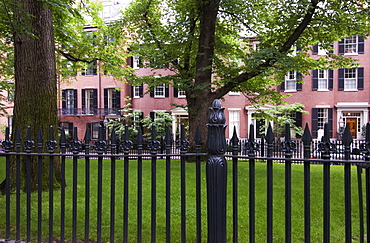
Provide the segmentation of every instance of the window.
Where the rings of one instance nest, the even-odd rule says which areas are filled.
[[[119,115],[120,105],[120,91],[115,88],[108,88],[104,89],[104,103],[105,113],[108,114],[114,114]]]
[[[133,98],[140,98],[140,86],[134,86],[133,89],[134,93],[133,91]]]
[[[285,77],[285,91],[296,91],[296,72],[294,71],[289,71]]]
[[[355,36],[350,36],[352,37],[348,37],[344,39],[344,52],[347,53],[357,53],[357,37]]]
[[[63,114],[75,114],[77,111],[77,90],[73,89],[67,89],[62,91],[62,104]]]
[[[82,89],[82,109],[84,114],[94,114],[96,113],[97,105],[97,89]]]
[[[359,36],[350,36],[352,37],[347,37],[343,39],[339,42],[339,54],[345,54],[349,55],[354,54],[360,54],[364,53],[364,41],[363,37]]]
[[[342,68],[338,70],[338,90],[351,91],[363,90],[364,88],[364,69],[363,67],[359,67],[357,68],[352,68],[348,69]]]
[[[91,123],[91,139],[98,139],[99,137],[99,129],[101,125],[101,123],[99,122],[93,122],[95,123]]]
[[[324,129],[324,125],[327,121],[328,123],[328,110],[325,108],[318,108],[318,114],[317,112],[318,116],[317,118],[318,120],[318,129]]]
[[[286,75],[284,80],[285,81],[281,83],[280,87],[280,91],[291,92],[299,91],[302,90],[302,83],[296,81],[300,79],[301,79],[301,74],[295,71],[289,71]]]
[[[91,75],[97,75],[97,62],[95,61],[92,62],[87,64],[85,68],[82,73],[82,75],[86,75],[84,76]]]
[[[186,98],[186,92],[184,90],[178,89],[178,96],[176,97],[182,98]]]
[[[159,98],[165,97],[165,85],[163,84],[159,85],[154,86],[154,97]]]
[[[327,73],[328,74],[327,70],[318,70],[318,90],[324,90],[328,89],[328,77]]]
[[[356,69],[352,68],[353,69],[345,69],[344,72],[344,90],[357,90],[357,75]]]
[[[234,130],[234,126],[235,128],[238,136],[239,138],[240,130],[240,110],[234,110],[230,109],[229,112],[229,138],[232,138]]]

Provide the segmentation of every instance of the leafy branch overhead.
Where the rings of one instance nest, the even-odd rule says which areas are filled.
[[[126,11],[122,22],[132,35],[132,41],[130,47],[134,54],[143,58],[143,66],[150,68],[159,68],[165,66],[175,73],[167,78],[167,82],[180,86],[190,94],[199,86],[203,89],[208,89],[207,93],[214,98],[219,98],[231,91],[247,92],[253,102],[267,101],[277,104],[282,95],[277,94],[271,96],[274,85],[281,83],[283,77],[287,71],[294,70],[303,73],[313,69],[324,69],[355,65],[355,61],[348,58],[338,58],[332,54],[316,59],[309,58],[307,54],[312,45],[319,44],[324,48],[331,49],[330,44],[345,37],[353,35],[361,35],[366,36],[369,30],[367,23],[369,19],[369,9],[366,1],[340,1],[336,0],[326,1],[313,0],[309,1],[273,1],[269,0],[255,1],[244,1],[240,0],[226,1],[213,0],[209,1],[181,0],[182,1],[135,0]],[[206,29],[202,29],[202,21],[207,21],[206,12],[215,17],[211,22],[215,23],[215,32],[210,32]],[[200,73],[211,73],[214,79],[196,79],[204,76]],[[258,43],[258,48],[254,48],[250,39],[255,39]],[[300,52],[295,55],[293,53],[296,46],[301,48]],[[215,40],[202,39],[202,33]],[[203,58],[211,62],[199,62]],[[144,81],[151,85],[151,80]],[[201,85],[207,83],[206,87]]]

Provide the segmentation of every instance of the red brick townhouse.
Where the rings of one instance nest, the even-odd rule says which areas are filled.
[[[284,100],[290,104],[297,102],[304,104],[309,114],[302,114],[297,117],[297,122],[304,125],[308,123],[314,138],[320,138],[323,134],[323,126],[328,121],[332,138],[337,138],[341,131],[341,128],[347,123],[354,139],[362,139],[362,128],[369,120],[370,82],[370,40],[364,38],[360,36],[350,36],[338,42],[334,43],[334,54],[348,56],[358,60],[358,66],[351,68],[343,68],[332,70],[311,70],[311,76],[302,77],[303,83],[296,82],[301,75],[294,71],[287,73],[284,82],[277,88],[285,94],[290,94],[292,95]],[[326,55],[326,51],[314,46],[311,53],[312,57],[317,58],[321,55]]]
[[[59,85],[59,92],[61,96],[58,103],[60,125],[65,127],[67,133],[72,134],[73,127],[77,127],[78,135],[78,139],[83,139],[87,126],[91,128],[91,135],[92,139],[98,139],[98,128],[110,119],[119,118],[126,101],[126,97],[130,97],[133,110],[142,114],[141,117],[154,116],[155,112],[162,111],[169,113],[174,119],[172,126],[172,130],[173,136],[176,136],[182,123],[187,124],[188,120],[188,114],[186,109],[171,105],[171,104],[186,105],[185,95],[182,91],[167,85],[158,85],[149,93],[147,85],[133,87],[123,82],[115,80],[113,76],[107,76],[98,72],[96,67],[91,67],[80,73],[76,80],[65,83]],[[227,94],[223,103],[229,127],[236,127],[239,135],[243,138],[247,137],[247,111],[245,107],[248,101],[243,94],[236,92]],[[138,75],[145,75],[152,74],[153,70],[146,68],[138,68],[134,66],[135,60],[131,62]],[[169,74],[170,71],[163,69],[158,69],[155,74],[162,75]],[[231,138],[233,129],[227,129],[227,136]]]

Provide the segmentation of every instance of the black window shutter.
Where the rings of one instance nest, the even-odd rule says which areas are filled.
[[[64,108],[65,110],[66,106],[66,90],[62,90],[62,108]]]
[[[153,122],[155,118],[155,112],[150,112],[150,117],[152,120]]]
[[[311,123],[312,129],[312,136],[313,138],[317,138],[318,134],[318,108],[312,108],[312,125]]]
[[[312,47],[312,54],[318,54],[318,45],[317,44],[313,46]]]
[[[363,54],[364,52],[364,38],[362,36],[358,36],[358,52],[359,54]]]
[[[174,89],[174,97],[178,97],[178,88],[174,87],[173,91]]]
[[[73,123],[68,123],[68,131],[70,135],[70,138],[74,139],[72,138],[74,138],[73,129],[74,131],[73,127]]]
[[[329,132],[331,139],[333,136],[333,108],[328,108],[328,118]]]
[[[302,113],[300,112],[296,112],[295,116],[295,120],[294,124],[298,127],[302,127]]]
[[[335,53],[334,52],[334,50],[332,49],[328,52],[331,54]],[[329,45],[333,48],[334,47],[334,43],[332,43]]]
[[[154,87],[150,87],[150,97],[154,97]]]
[[[340,54],[344,54],[344,40],[343,38],[340,42],[339,40],[338,46],[339,44],[339,49],[338,53]]]
[[[93,108],[96,109],[98,108],[97,105],[98,102],[97,101],[98,97],[97,94],[97,89],[93,89]]]
[[[316,69],[317,70],[313,70],[312,75],[312,90],[318,90],[318,70]]]
[[[296,89],[297,91],[301,91],[302,89],[303,84],[301,83],[302,81],[302,74],[300,73],[296,73]]]
[[[282,82],[280,86],[280,91],[285,91],[285,82]]]
[[[344,68],[340,68],[339,70],[338,68],[338,90],[344,90]]]
[[[134,66],[134,57],[132,56],[128,58],[129,60],[128,59],[130,67],[133,68]]]
[[[363,90],[364,88],[364,68],[362,67],[358,67],[357,70],[357,86],[358,90]]]
[[[165,85],[165,97],[169,97],[169,86],[167,85]]]
[[[108,89],[104,89],[104,108],[107,109],[108,107]]]
[[[139,96],[142,97],[143,97],[143,85],[139,86]]]
[[[74,108],[77,109],[77,89],[75,89],[74,92]]]
[[[121,94],[120,90],[116,90],[116,107],[114,108],[120,108],[121,104],[121,99],[120,98]]]
[[[82,107],[83,109],[86,108],[86,90],[84,89],[81,90],[82,100]]]
[[[329,90],[333,90],[333,70],[328,70],[328,88]]]

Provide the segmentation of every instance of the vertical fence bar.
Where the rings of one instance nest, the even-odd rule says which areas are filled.
[[[364,242],[365,229],[364,228],[364,208],[363,195],[362,172],[363,166],[359,163],[357,165],[358,193],[359,204],[360,230],[360,243]],[[363,155],[366,162],[370,161],[370,123],[369,121],[366,125],[366,133],[365,142],[361,143],[360,144],[360,150]],[[365,196],[366,194],[366,207],[367,205],[368,200],[367,187],[367,182],[365,182],[366,191]],[[365,167],[365,171],[366,173],[365,177],[367,178],[367,168],[369,168],[369,166],[367,163],[364,167]],[[366,208],[367,214],[368,216],[369,214],[369,208]],[[369,222],[369,221],[367,221],[367,226],[369,230]]]
[[[224,110],[219,100],[214,100],[210,109],[209,123],[207,124],[208,130],[207,146],[208,154],[206,167],[207,189],[208,217],[208,242],[211,243],[215,242],[222,243],[226,243],[226,195],[227,173],[227,164],[224,155],[226,148],[225,131],[226,127],[225,122]]]
[[[156,166],[157,158],[156,156],[157,152],[160,148],[160,143],[156,138],[156,127],[153,123],[152,130],[152,136],[151,140],[148,145],[148,149],[150,150],[151,156],[151,241],[152,243],[156,242],[156,205],[157,201],[156,194]]]
[[[351,209],[352,205],[351,200],[351,164],[347,162],[347,163],[344,164],[344,181],[345,203],[345,238],[347,243],[352,241],[352,230]],[[343,138],[342,143],[343,141],[345,156],[345,160],[349,160],[350,158],[350,147],[353,142],[353,139],[349,129],[348,124],[347,124],[344,131]]]
[[[168,155],[171,153],[172,141],[170,129],[167,126],[166,131],[165,143],[166,161],[166,242],[169,243],[171,242],[171,162],[171,157]]]
[[[366,207],[366,232],[368,238],[370,235],[370,168],[368,165],[365,170],[366,172]]]
[[[77,131],[77,127],[75,125],[73,133],[74,139],[70,144],[71,149],[73,154],[73,166],[72,191],[72,240],[74,243],[77,239],[77,200],[78,180],[78,155],[82,147],[82,145],[80,141],[78,141]]]
[[[26,158],[26,234],[27,242],[30,242],[31,220],[31,169],[31,159],[32,159],[30,155],[27,155]],[[28,126],[27,131],[27,140],[25,141],[23,145],[26,153],[29,154],[31,153],[33,148],[34,148],[34,141],[31,140],[31,130],[30,126]]]
[[[233,242],[236,243],[238,242],[238,156],[238,149],[239,139],[237,135],[236,127],[234,125],[234,128],[233,135],[231,139],[232,147],[232,153],[233,157],[232,159],[233,163],[232,165],[233,173],[232,171],[233,179]]]
[[[311,236],[310,238],[311,230],[311,223],[310,194],[310,163],[311,162],[306,159],[310,159],[311,155],[310,147],[312,142],[312,138],[307,122],[306,125],[303,136],[302,135],[302,140],[304,147],[304,153],[303,153],[305,161],[304,162],[304,229],[305,241],[306,243],[310,243],[311,241]]]
[[[137,199],[138,203],[137,210],[137,239],[138,243],[142,243],[142,156],[143,148],[142,143],[143,145],[143,139],[141,127],[139,126],[137,138],[138,148],[138,158],[137,185],[138,183],[137,192]]]
[[[65,228],[65,189],[66,185],[65,176],[65,161],[66,157],[63,155],[61,157],[61,212],[60,210],[61,216],[61,225],[60,232],[61,242],[64,242]],[[66,128],[62,127],[60,139],[60,149],[62,154],[64,154],[66,153],[66,140],[65,129]]]
[[[42,182],[43,172],[43,168],[42,163],[43,165],[42,159],[43,159],[41,155],[40,154],[37,158],[38,178],[38,188],[37,192],[38,198],[38,221],[37,225],[38,242],[41,242],[42,238],[42,202],[43,204],[42,195]],[[41,129],[38,130],[37,143],[38,141],[37,151],[39,154],[42,153],[43,149],[43,142],[42,133]]]
[[[202,227],[201,206],[201,173],[200,160],[200,156],[196,156],[196,207],[197,235],[196,239],[197,243],[201,243],[202,241],[202,231],[201,227]],[[196,130],[196,132],[194,140],[196,145],[195,146],[196,152],[198,155],[201,151],[201,146],[202,140],[199,125]]]
[[[17,152],[16,159],[16,240],[19,241],[20,239],[20,195],[21,187],[20,184],[21,168],[20,154],[19,156],[21,144],[20,146],[21,141],[20,132],[19,128],[17,128],[15,144],[16,148],[16,154]]]
[[[178,141],[177,142],[177,147],[180,151],[180,165],[181,183],[180,188],[181,186],[181,240],[182,242],[186,242],[186,169],[185,162],[186,164],[185,156],[186,152],[189,147],[189,142],[185,138],[185,128],[184,124],[181,124],[180,140]]]
[[[115,184],[116,180],[116,158],[115,156],[111,156],[111,166],[110,170],[111,174],[110,175],[110,188],[111,186],[110,195],[110,234],[109,232],[110,238],[110,242],[114,242],[115,240],[115,200],[116,188]],[[114,127],[113,127],[110,138],[111,140],[111,153],[112,155],[116,153],[117,149],[117,141],[118,141]],[[124,186],[126,187],[126,183]]]
[[[282,142],[282,150],[285,154],[285,235],[286,239],[285,242],[289,243],[291,242],[292,230],[292,219],[291,210],[292,212],[291,203],[292,198],[291,191],[291,175],[291,162],[292,154],[296,149],[296,145],[292,140],[291,142],[291,137],[290,124],[286,122],[285,127],[285,141]]]
[[[249,158],[250,156],[249,163],[249,241],[251,242],[255,242],[255,161],[254,157],[256,156],[256,151],[260,150],[259,149],[259,145],[253,140],[255,139],[254,134],[254,125],[252,124],[250,125],[249,134],[249,138],[247,143],[245,143],[246,148],[245,148],[248,155]]]
[[[97,242],[101,242],[102,240],[102,190],[103,184],[102,186],[103,173],[102,175],[103,169],[103,156],[102,156],[106,150],[107,146],[106,142],[104,139],[103,127],[101,125],[99,128],[98,140],[94,145],[94,149],[97,151],[98,155],[98,178],[97,199]]]
[[[266,238],[266,242],[271,243],[272,243],[273,239],[273,160],[271,159],[267,159],[267,173],[266,171],[267,179],[267,189],[266,187],[267,193],[267,225]],[[273,147],[274,137],[271,125],[271,123],[269,123],[265,139],[266,139],[267,145],[267,157],[272,157],[273,155]]]
[[[85,216],[85,226],[84,233],[85,243],[89,243],[89,239],[90,225],[89,227],[90,221],[90,156],[89,158],[90,151],[91,131],[90,126],[87,126],[84,139],[85,143]]]
[[[6,239],[9,240],[10,238],[10,227],[11,223],[10,216],[10,209],[11,211],[10,204],[10,155],[6,155],[6,183],[5,187],[6,197]],[[13,147],[13,143],[10,139],[10,131],[9,127],[6,127],[5,136],[5,141],[3,141],[2,145],[5,151],[5,153],[9,153]]]
[[[323,161],[323,199],[324,197],[323,206],[323,231],[324,235],[323,240],[325,242],[330,242],[330,160],[330,152],[334,150],[333,149],[334,145],[330,142],[329,127],[328,123],[324,123],[324,135],[322,139],[322,142],[319,143],[319,149],[322,154],[322,158],[327,161]]]
[[[128,205],[129,203],[129,156],[129,152],[132,147],[133,142],[129,140],[129,134],[128,125],[126,125],[125,128],[124,140],[121,144],[121,147],[123,151],[124,155],[124,206],[123,210],[124,216],[124,242],[128,242],[128,229],[129,219],[128,221],[129,209]]]

